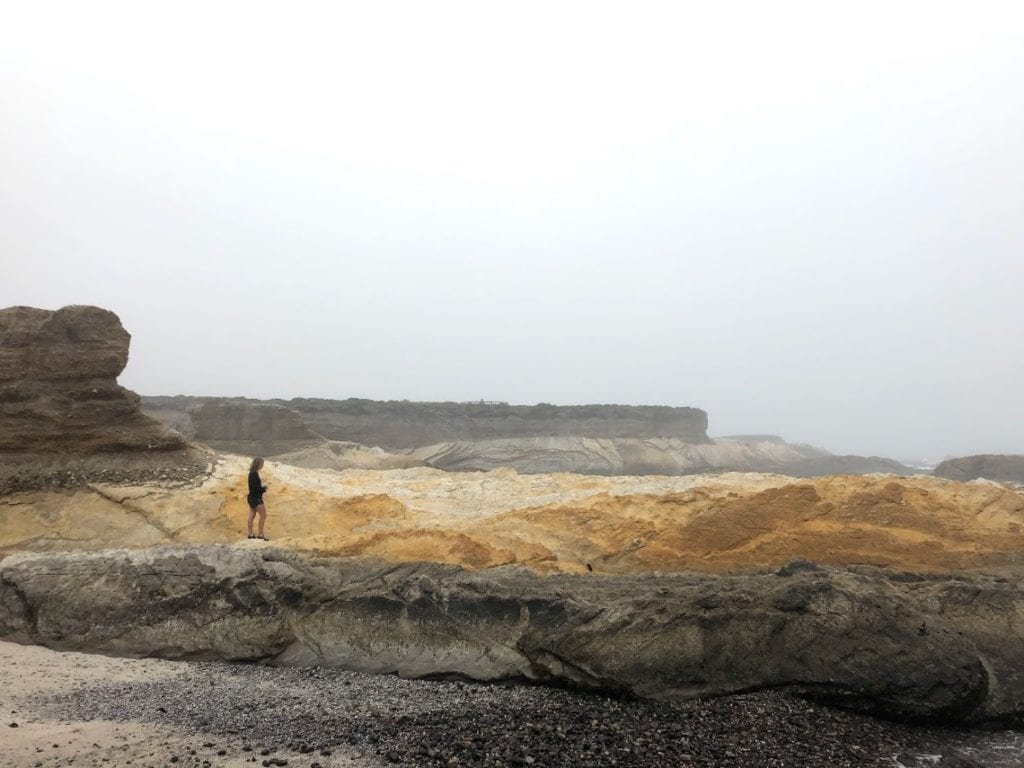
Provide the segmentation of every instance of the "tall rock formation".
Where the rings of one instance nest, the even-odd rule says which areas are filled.
[[[113,312],[92,306],[70,306],[54,311],[18,306],[0,310],[0,452],[32,452],[78,454],[125,451],[156,451],[184,449],[183,437],[141,413],[139,396],[115,383],[127,363],[130,336]]]
[[[0,494],[14,490],[55,485],[76,485],[88,479],[192,478],[206,469],[206,459],[190,449],[181,435],[141,412],[139,396],[117,384],[116,379],[127,363],[130,336],[114,312],[91,306],[70,306],[54,311],[18,306],[0,309]]]

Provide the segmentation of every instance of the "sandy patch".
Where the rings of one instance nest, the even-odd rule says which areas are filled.
[[[200,766],[230,768],[248,768],[286,759],[288,768],[309,768],[318,764],[323,768],[377,768],[379,761],[332,748],[330,756],[278,750],[263,756],[259,747],[250,747],[242,737],[225,737],[171,726],[133,721],[85,720],[57,720],[47,717],[38,702],[41,696],[70,693],[88,686],[105,683],[153,681],[181,676],[187,663],[147,659],[124,659],[70,652],[59,652],[40,647],[0,642],[0,697],[4,712],[0,725],[0,766],[7,768],[40,768],[56,766]]]

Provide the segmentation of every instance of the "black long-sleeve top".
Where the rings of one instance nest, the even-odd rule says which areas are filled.
[[[261,501],[263,496],[267,489],[262,483],[257,470],[249,471],[248,479],[249,499],[252,500]]]

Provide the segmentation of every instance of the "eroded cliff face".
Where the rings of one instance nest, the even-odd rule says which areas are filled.
[[[673,437],[689,443],[708,443],[706,411],[687,407],[600,405],[561,406],[545,404],[527,406],[498,403],[427,403],[357,400],[334,401],[301,398],[290,401],[289,405],[302,413],[313,429],[329,438],[392,449],[409,449],[444,441],[535,437],[624,438]]]
[[[572,406],[537,405],[521,406],[502,403],[479,403],[380,401],[359,399],[337,400],[300,398],[287,401],[260,401],[240,399],[194,398],[180,397],[145,397],[142,402],[148,411],[169,422],[181,420],[197,407],[212,403],[231,404],[238,407],[269,405],[289,408],[299,413],[311,431],[330,440],[350,442],[391,451],[403,451],[442,442],[526,438],[570,437],[577,438],[645,438],[668,437],[694,444],[707,443],[707,414],[700,409],[657,406],[590,405]],[[257,439],[256,434],[244,439]]]

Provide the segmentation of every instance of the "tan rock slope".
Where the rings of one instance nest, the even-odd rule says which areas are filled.
[[[748,568],[773,568],[800,557],[832,565],[866,564],[911,570],[946,571],[1017,566],[1024,551],[1024,492],[989,482],[960,483],[927,477],[843,476],[801,480],[775,475],[743,474],[676,477],[598,477],[571,475],[521,475],[506,469],[486,473],[456,474],[421,468],[384,471],[308,470],[269,462],[264,471],[270,517],[267,530],[277,546],[328,554],[376,556],[394,562],[431,561],[480,568],[513,563],[524,564],[540,572],[581,571],[612,573],[695,570],[717,572]],[[75,491],[19,493],[0,498],[0,552],[144,547],[160,543],[233,543],[254,546],[244,538],[246,462],[240,457],[225,457],[200,486],[156,484],[131,487],[96,484]]]

